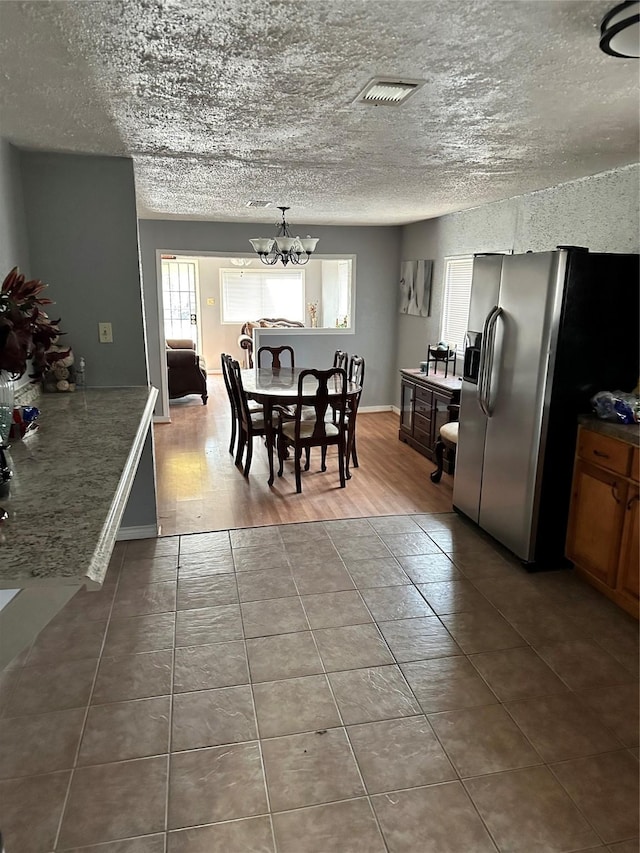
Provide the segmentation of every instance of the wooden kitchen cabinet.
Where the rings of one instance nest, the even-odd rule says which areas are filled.
[[[639,609],[639,561],[637,448],[626,442],[581,426],[579,430],[566,549],[566,554],[581,575],[619,605],[637,618]]]
[[[441,426],[452,419],[451,405],[459,403],[461,383],[460,378],[438,376],[437,374],[425,375],[420,370],[401,370],[401,398],[399,439],[407,443],[423,455],[431,459],[434,455],[434,446]],[[443,471],[453,474],[453,460],[445,457]]]

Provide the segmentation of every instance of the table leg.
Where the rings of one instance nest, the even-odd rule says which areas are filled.
[[[271,401],[266,400],[264,404],[265,435],[269,464],[269,474],[268,485],[272,487],[274,480],[273,450],[274,448],[274,434],[272,418],[272,413],[273,409]]]

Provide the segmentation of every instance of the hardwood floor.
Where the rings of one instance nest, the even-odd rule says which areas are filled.
[[[272,489],[267,486],[268,468],[266,453],[259,439],[255,440],[253,461],[249,478],[245,480],[228,451],[230,435],[230,415],[228,401],[221,376],[209,376],[209,402],[205,408],[196,395],[171,404],[171,424],[154,424],[159,522],[162,535],[194,533],[224,529],[329,519],[432,512],[450,512],[452,507],[452,478],[445,475],[437,486],[428,477],[436,465],[397,439],[398,416],[391,412],[358,414],[358,451],[360,468],[354,469],[345,489],[339,488],[336,452],[329,450],[326,473],[320,472],[320,452],[313,452],[310,471],[303,473],[302,494],[296,495],[292,461],[286,464],[283,477],[277,478]]]

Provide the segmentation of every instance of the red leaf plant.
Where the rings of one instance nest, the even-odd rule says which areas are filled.
[[[42,309],[42,306],[53,304],[51,300],[41,295],[47,286],[42,281],[35,279],[27,281],[24,274],[20,274],[18,268],[14,267],[5,278],[0,289],[0,369],[8,372],[13,379],[20,378],[26,371],[31,358],[33,371],[29,375],[33,382],[38,381],[54,360],[64,357],[64,353],[47,354],[51,344],[62,334],[58,328],[59,320],[53,322]]]

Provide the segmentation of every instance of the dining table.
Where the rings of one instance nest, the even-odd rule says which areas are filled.
[[[276,406],[294,408],[298,405],[311,405],[317,392],[317,379],[311,374],[305,377],[299,394],[299,378],[302,371],[313,368],[287,368],[255,367],[241,371],[243,387],[247,397],[261,404],[264,412],[265,435],[269,464],[269,486],[273,486],[274,478],[273,451],[275,444],[275,431],[273,421],[273,411]],[[348,405],[355,409],[361,389],[360,385],[347,379],[346,396]],[[342,398],[342,387],[339,375],[330,378],[328,384],[329,400]],[[352,437],[349,437],[346,456],[348,461]]]

